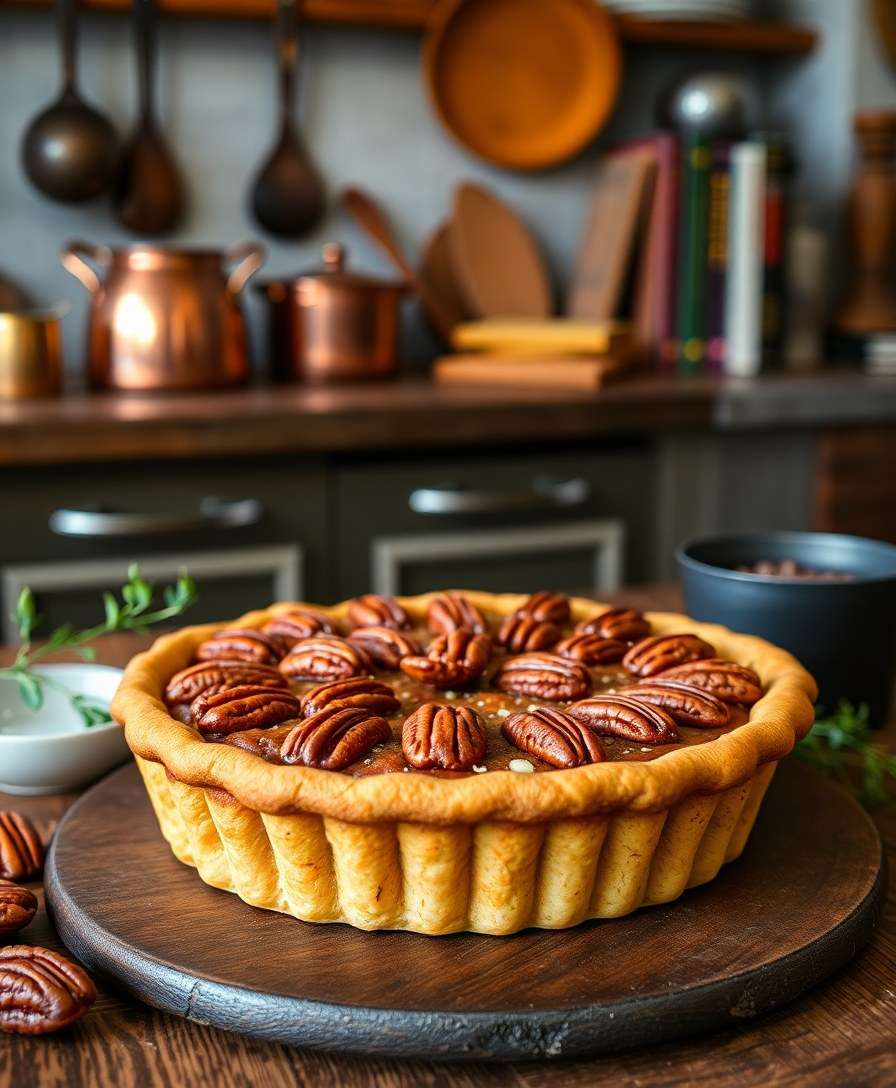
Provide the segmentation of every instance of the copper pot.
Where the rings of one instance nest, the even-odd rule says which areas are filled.
[[[54,396],[61,392],[62,382],[61,343],[60,324],[64,311],[60,308],[50,311],[0,311],[0,399],[21,399]]]
[[[89,380],[93,386],[135,391],[207,388],[239,384],[248,380],[250,369],[246,330],[237,294],[264,261],[264,248],[254,243],[241,243],[223,251],[206,250],[164,249],[142,244],[118,249],[71,240],[60,254],[63,266],[83,283],[91,295],[87,351]],[[105,270],[102,279],[84,257]],[[236,261],[236,266],[228,274],[225,266]]]
[[[312,383],[385,377],[394,373],[397,368],[400,300],[407,288],[403,283],[382,280],[348,271],[345,267],[346,252],[343,246],[330,242],[322,251],[323,267],[288,280],[276,280],[257,285],[269,302],[269,343],[273,375],[282,379],[296,378]]]

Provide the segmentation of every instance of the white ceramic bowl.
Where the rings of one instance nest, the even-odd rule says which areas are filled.
[[[0,677],[0,791],[24,795],[49,794],[81,788],[125,761],[130,756],[120,727],[114,722],[86,728],[64,693],[46,686],[44,705],[37,711],[30,710],[22,703],[15,681]],[[110,702],[122,676],[122,669],[97,664],[48,664],[35,669],[74,692],[91,696],[106,704]]]

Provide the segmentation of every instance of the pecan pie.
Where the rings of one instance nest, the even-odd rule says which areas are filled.
[[[526,596],[448,591],[411,598],[367,596],[328,608],[292,603],[249,614],[227,625],[188,628],[162,638],[131,662],[112,707],[134,752],[161,829],[178,859],[196,868],[204,882],[236,893],[249,903],[315,922],[343,921],[362,929],[405,929],[433,935],[463,930],[502,935],[527,927],[560,928],[675,899],[687,888],[706,882],[742,851],[777,763],[811,727],[815,683],[790,655],[764,642],[671,614],[647,614],[547,592]]]

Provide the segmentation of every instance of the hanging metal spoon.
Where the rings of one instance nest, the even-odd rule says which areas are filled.
[[[80,202],[92,199],[106,192],[113,183],[119,155],[118,137],[110,122],[100,113],[81,99],[76,88],[76,32],[77,0],[59,0],[59,23],[63,81],[59,98],[35,118],[26,131],[21,148],[23,168],[31,183],[48,198],[63,202]]]
[[[137,126],[125,148],[115,196],[116,210],[119,221],[128,229],[138,234],[157,235],[171,231],[180,221],[184,208],[184,191],[178,167],[158,127],[154,106],[155,9],[154,0],[136,0],[134,5],[139,89],[139,118]]]
[[[298,237],[310,231],[322,217],[324,209],[324,188],[319,173],[310,158],[299,133],[295,119],[294,90],[298,51],[297,9],[295,0],[279,0],[276,25],[280,107],[280,133],[275,147],[253,183],[251,194],[251,206],[256,219],[270,233],[286,237]]]

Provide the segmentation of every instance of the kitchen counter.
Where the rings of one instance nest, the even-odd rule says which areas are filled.
[[[337,1084],[362,1088],[414,1088],[418,1086],[530,1088],[547,1083],[568,1088],[631,1085],[647,1088],[684,1088],[698,1084],[737,1088],[771,1085],[810,1088],[891,1084],[896,1044],[888,1027],[896,1015],[893,979],[896,968],[896,904],[893,881],[896,871],[896,812],[887,808],[873,811],[890,862],[890,891],[877,932],[868,948],[830,980],[780,1010],[723,1031],[595,1060],[491,1064],[399,1061],[310,1052],[235,1035],[147,1008],[118,989],[101,983],[98,1005],[79,1025],[58,1035],[43,1038],[3,1036],[0,1045],[0,1085],[81,1088],[97,1084],[114,1084],[120,1088],[166,1088],[172,1084],[214,1084],[219,1087]],[[0,808],[15,808],[28,814],[47,838],[75,795],[28,798],[0,796]],[[665,586],[620,593],[617,598],[640,608],[681,608],[677,588]],[[115,634],[97,644],[101,661],[122,665],[148,639]],[[43,909],[21,936],[23,943],[62,947]],[[881,737],[891,746],[896,738],[896,718]]]
[[[0,402],[0,466],[309,452],[323,453],[526,441],[527,445],[587,440],[606,435],[666,431],[744,431],[752,429],[810,428],[896,422],[896,381],[843,369],[805,376],[775,375],[753,380],[640,378],[589,394],[582,391],[438,386],[423,378],[406,378],[389,383],[322,388],[268,386],[230,391],[159,395],[71,394],[57,401]]]

